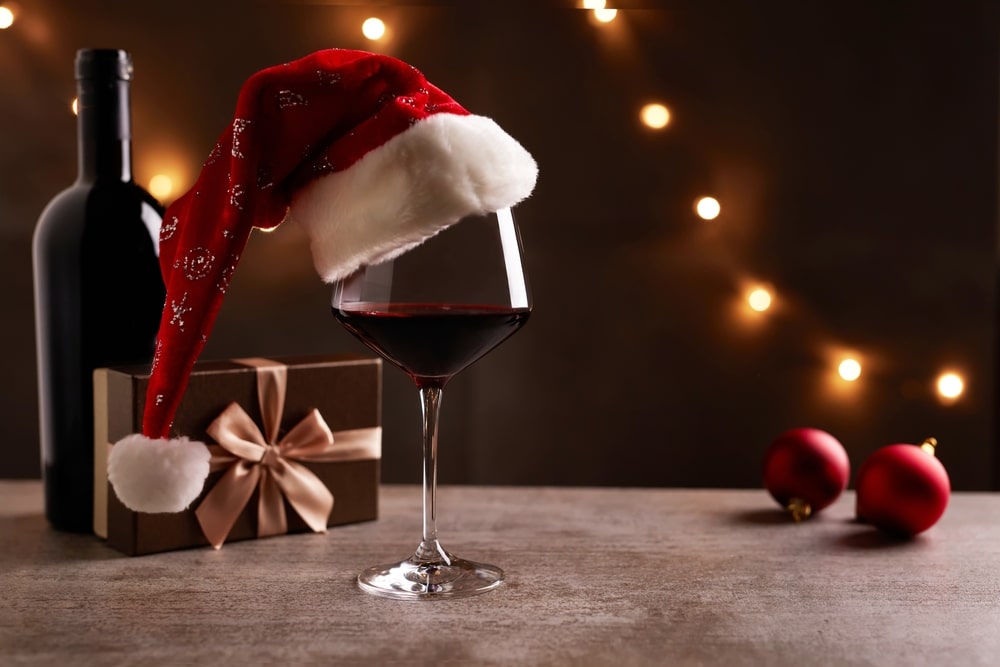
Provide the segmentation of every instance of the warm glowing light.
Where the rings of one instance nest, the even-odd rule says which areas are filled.
[[[386,29],[384,22],[380,19],[375,17],[370,17],[363,22],[362,27],[362,32],[365,37],[370,40],[375,41],[380,39],[384,36]]]
[[[606,0],[582,0],[582,8],[587,9],[604,9],[606,5]]]
[[[844,380],[850,382],[856,381],[860,377],[862,368],[860,362],[853,358],[846,358],[841,361],[838,367],[838,375]]]
[[[748,294],[748,303],[751,309],[757,312],[763,312],[769,309],[772,303],[772,297],[769,291],[763,288],[755,288]]]
[[[712,197],[702,197],[695,203],[695,209],[699,217],[705,220],[712,220],[718,217],[721,211],[721,207],[718,201]]]
[[[71,107],[72,112],[74,115],[78,115],[78,98],[75,98],[72,100]]]
[[[937,391],[941,398],[948,401],[953,401],[959,398],[964,390],[964,382],[962,377],[958,374],[954,372],[945,372],[938,377],[936,385]]]
[[[643,123],[649,127],[655,129],[661,129],[667,126],[670,121],[670,113],[665,105],[657,103],[651,103],[646,105],[641,109],[640,114]]]
[[[158,199],[162,200],[167,198],[174,192],[174,184],[172,179],[168,176],[164,174],[157,174],[151,178],[148,188],[150,193]]]
[[[593,11],[594,18],[601,23],[608,23],[614,20],[617,15],[617,10],[610,8],[595,8]]]
[[[14,22],[15,16],[12,10],[8,7],[0,6],[0,29],[6,29],[12,26]]]

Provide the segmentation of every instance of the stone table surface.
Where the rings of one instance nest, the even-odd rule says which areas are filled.
[[[355,586],[355,575],[365,566],[406,556],[416,546],[420,525],[420,488],[413,486],[382,487],[380,520],[332,529],[326,534],[300,534],[134,558],[122,556],[94,537],[53,532],[44,522],[39,481],[0,481],[0,664],[147,665],[165,664],[648,665],[1000,665],[1000,494],[956,493],[940,523],[914,540],[896,541],[852,520],[854,498],[850,492],[818,516],[800,524],[791,523],[762,490],[443,487],[439,492],[439,526],[443,543],[458,555],[502,565],[508,574],[502,588],[474,598],[428,602],[401,602],[366,595]]]

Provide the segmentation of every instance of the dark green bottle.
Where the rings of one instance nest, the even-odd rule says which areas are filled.
[[[77,51],[76,72],[78,95],[78,178],[74,184],[56,196],[43,210],[34,233],[33,248],[41,451],[47,520],[58,530],[91,532],[93,523],[93,370],[98,367],[151,362],[165,291],[158,261],[158,243],[163,207],[133,180],[131,160],[130,84],[133,70],[131,56],[123,50],[87,49]]]

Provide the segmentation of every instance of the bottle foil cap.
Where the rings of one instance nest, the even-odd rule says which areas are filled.
[[[131,56],[128,51],[119,49],[96,49],[89,48],[77,50],[75,63],[76,79],[109,78],[130,81],[133,75],[133,65]]]

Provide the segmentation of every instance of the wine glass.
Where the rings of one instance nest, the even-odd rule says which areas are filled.
[[[399,599],[432,599],[473,595],[499,587],[505,574],[499,567],[457,558],[444,549],[437,536],[436,475],[439,414],[443,389],[449,380],[505,340],[524,324],[531,311],[518,230],[509,208],[494,213],[467,217],[393,260],[362,268],[333,286],[332,313],[342,325],[375,352],[408,374],[417,386],[421,400],[423,428],[423,537],[413,555],[400,562],[372,566],[359,574],[358,585],[369,593]]]

